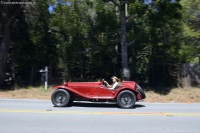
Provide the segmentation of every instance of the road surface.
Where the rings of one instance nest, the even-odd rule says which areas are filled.
[[[50,100],[45,100],[17,99],[0,99],[0,133],[200,133],[200,103],[153,103],[137,102],[135,108],[131,109],[121,109],[116,106],[116,104],[106,104],[98,103],[94,104],[90,103],[74,103],[72,107],[61,107],[63,108],[54,107]]]

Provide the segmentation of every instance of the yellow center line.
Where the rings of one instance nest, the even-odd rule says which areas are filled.
[[[123,115],[140,116],[196,116],[200,117],[200,113],[175,113],[159,112],[98,112],[82,111],[64,111],[48,110],[26,110],[10,109],[0,109],[0,112],[15,113],[35,113],[52,114],[81,114],[79,115],[83,114],[100,115]]]

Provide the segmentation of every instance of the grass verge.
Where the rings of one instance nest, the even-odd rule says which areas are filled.
[[[176,88],[171,90],[170,91],[170,92],[164,95],[163,94],[159,94],[153,91],[145,91],[147,97],[143,100],[146,102],[182,102],[187,103],[200,102],[200,88]],[[53,91],[52,87],[48,88],[48,90],[45,90],[44,87],[30,87],[26,88],[19,88],[12,90],[5,90],[7,91],[0,90],[0,98],[20,98],[37,99],[46,99],[50,100],[51,94]]]

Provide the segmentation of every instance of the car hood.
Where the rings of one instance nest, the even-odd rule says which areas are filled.
[[[67,86],[71,87],[76,86],[97,86],[101,85],[101,82],[65,82],[64,85]]]

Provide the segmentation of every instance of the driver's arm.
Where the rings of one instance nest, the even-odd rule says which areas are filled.
[[[115,82],[112,86],[107,89],[109,89],[114,90],[115,88],[118,84],[118,82]]]
[[[110,84],[106,81],[104,81],[109,89],[110,88],[113,86],[109,85]]]

